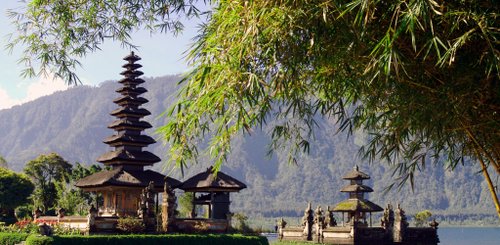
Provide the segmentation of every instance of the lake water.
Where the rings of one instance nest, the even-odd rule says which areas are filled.
[[[479,228],[461,227],[447,227],[445,228],[439,228],[438,233],[440,240],[440,245],[500,245],[500,227]],[[268,236],[268,240],[272,242],[276,241],[276,236]]]
[[[454,227],[452,228],[439,228],[438,233],[440,240],[440,245],[500,245],[500,227],[488,228],[484,228]]]

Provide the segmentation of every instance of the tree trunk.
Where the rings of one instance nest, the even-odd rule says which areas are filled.
[[[481,165],[483,174],[488,184],[488,185],[490,192],[491,195],[494,202],[498,217],[499,217],[500,220],[500,205],[497,193],[496,192],[495,187],[492,182],[489,174],[487,170],[486,164],[484,162],[482,158],[479,154],[477,150],[476,149],[476,153],[478,157],[478,159]]]

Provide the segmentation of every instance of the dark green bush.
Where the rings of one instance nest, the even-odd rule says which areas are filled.
[[[68,244],[75,245],[121,245],[154,244],[185,245],[201,244],[212,245],[268,245],[268,241],[265,237],[236,235],[216,235],[212,234],[204,235],[198,235],[174,234],[172,235],[111,235],[71,236],[54,236],[51,244],[58,245]],[[44,245],[47,243],[38,243],[33,245]]]
[[[140,233],[144,231],[145,230],[145,226],[142,220],[140,219],[129,217],[125,217],[127,218],[122,218],[118,219],[117,224],[117,229],[125,233]]]
[[[28,237],[26,240],[26,245],[49,245],[54,244],[54,239],[53,237],[37,235],[33,234],[29,236]]]
[[[29,234],[25,233],[7,233],[2,232],[1,234],[0,232],[0,245],[12,245],[17,244],[23,241],[25,241]]]

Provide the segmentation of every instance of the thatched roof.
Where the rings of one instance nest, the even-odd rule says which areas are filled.
[[[151,114],[148,110],[141,108],[121,107],[117,109],[116,109],[110,113],[111,115],[119,117],[129,116],[130,117],[142,117],[147,116]]]
[[[156,191],[162,191],[165,179],[163,174],[150,170],[126,170],[122,167],[118,167],[111,170],[104,170],[81,179],[76,182],[75,186],[84,189],[96,189],[108,187],[137,187],[144,188],[148,186],[150,181],[153,181]],[[175,188],[181,184],[181,182],[171,177],[166,177],[167,183],[173,188]]]
[[[206,192],[213,191],[230,192],[234,192],[238,191],[247,187],[245,184],[234,178],[220,171],[215,174],[214,175],[212,167],[210,167],[204,172],[198,174],[190,178],[182,183],[178,188],[188,192]]]
[[[373,189],[370,187],[365,185],[353,184],[354,185],[350,185],[344,186],[341,190],[341,192],[373,192]]]
[[[376,212],[383,211],[383,208],[372,202],[367,200],[357,199],[348,199],[337,204],[333,209],[333,211],[338,212],[356,212],[354,211],[363,212]]]
[[[129,145],[133,145],[148,146],[148,145],[156,143],[154,139],[149,136],[145,135],[135,135],[123,133],[119,133],[108,137],[103,141],[105,143],[113,146],[120,145],[128,144]]]
[[[344,176],[343,175],[343,179],[351,180],[355,180],[370,179],[370,176],[367,174],[363,172],[359,171],[359,167],[356,165],[353,170],[348,173]]]
[[[122,149],[120,150],[112,151],[105,153],[98,158],[97,161],[106,164],[111,164],[119,162],[119,163],[124,164],[150,165],[152,165],[157,162],[161,162],[161,159],[152,153],[147,151],[135,151]]]
[[[145,121],[132,121],[128,119],[124,118],[122,118],[116,120],[109,125],[108,128],[116,129],[118,129],[116,130],[125,128],[141,130],[149,128],[153,127],[152,126],[151,124]]]

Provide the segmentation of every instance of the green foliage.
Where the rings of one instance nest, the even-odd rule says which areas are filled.
[[[0,168],[8,168],[8,165],[6,160],[0,155]]]
[[[490,0],[470,2],[462,1],[376,1],[358,0],[317,2],[297,1],[293,3],[276,1],[219,1],[207,25],[203,26],[190,55],[195,70],[184,80],[186,85],[178,102],[172,107],[170,121],[159,130],[171,144],[171,159],[181,166],[197,155],[199,140],[206,136],[212,137],[208,148],[219,165],[230,151],[230,138],[241,132],[251,133],[253,127],[265,125],[270,117],[278,119],[272,126],[272,149],[287,149],[290,162],[301,151],[309,151],[309,141],[317,125],[316,118],[335,116],[343,130],[363,129],[373,134],[369,142],[362,150],[366,157],[373,161],[381,158],[393,163],[402,183],[408,180],[413,183],[414,172],[425,167],[426,159],[448,155],[447,167],[453,168],[467,157],[480,157],[486,159],[500,171],[499,166],[494,159],[498,159],[500,116],[497,112],[500,105],[498,47],[494,45],[499,35],[496,18],[500,6]],[[478,148],[481,154],[474,154]]]
[[[25,233],[16,233],[4,232],[0,232],[0,245],[13,245],[18,244],[23,241],[25,241],[29,234]]]
[[[247,222],[248,220],[248,216],[247,216],[243,213],[236,213],[232,216],[233,222],[234,226],[235,225],[234,229],[237,231],[245,234],[253,232],[251,228],[249,226]]]
[[[27,66],[21,75],[30,77],[43,74],[49,70],[57,76],[67,79],[70,84],[77,84],[79,80],[74,71],[80,64],[79,59],[84,57],[87,53],[96,51],[107,40],[119,41],[122,46],[134,48],[135,47],[130,41],[130,34],[140,28],[144,28],[154,32],[165,32],[170,31],[177,33],[184,27],[176,16],[179,14],[189,16],[196,16],[199,11],[192,4],[193,0],[180,1],[176,0],[135,1],[127,0],[121,0],[114,2],[105,2],[98,0],[94,0],[82,2],[77,0],[65,1],[58,1],[52,0],[46,1],[30,0],[22,10],[10,10],[8,14],[16,27],[17,33],[10,41],[8,46],[11,50],[16,46],[26,47],[20,62]],[[33,57],[39,57],[40,67],[33,67]],[[45,37],[40,39],[40,35]]]
[[[432,215],[432,213],[428,210],[424,210],[415,214],[413,217],[415,221],[415,226],[418,227],[422,227],[426,226],[427,223]]]
[[[145,226],[141,219],[130,217],[126,217],[124,218],[119,218],[117,222],[117,229],[125,233],[140,233],[144,231],[145,230]]]
[[[54,244],[54,240],[55,240],[53,237],[37,235],[31,234],[33,235],[28,236],[26,240],[26,245],[49,245]]]
[[[1,226],[0,224],[0,232],[10,233],[31,234],[37,234],[39,233],[39,229],[38,224],[37,224],[33,222],[29,219],[24,219],[8,226]]]
[[[19,206],[15,209],[15,214],[16,218],[21,220],[26,219],[30,219],[33,211],[35,209],[31,203],[27,203],[27,204]]]
[[[16,219],[14,212],[15,208],[28,202],[28,198],[31,194],[33,192],[34,186],[33,184],[27,176],[23,174],[18,174],[8,169],[4,168],[0,168],[0,221],[4,221],[7,223],[14,223]]]
[[[57,207],[65,209],[68,215],[74,214],[83,215],[87,213],[89,208],[91,204],[95,202],[96,197],[89,192],[85,192],[79,188],[75,188],[75,182],[80,179],[100,171],[102,170],[100,166],[94,164],[88,167],[84,166],[77,162],[72,168],[69,177],[69,182],[67,183],[61,181],[54,183],[57,191]]]
[[[70,164],[60,156],[55,153],[53,153],[46,155],[41,155],[35,159],[28,162],[23,171],[31,178],[35,185],[35,191],[32,196],[35,206],[42,206],[44,211],[54,208],[57,201],[57,192],[56,183],[59,182],[65,183],[69,182],[69,178],[72,168]]]
[[[193,193],[185,192],[179,196],[178,199],[178,204],[180,217],[190,217],[193,207],[193,197],[194,199]]]

